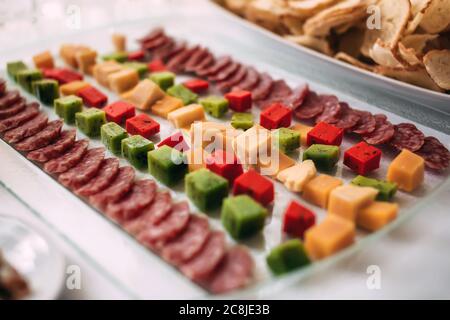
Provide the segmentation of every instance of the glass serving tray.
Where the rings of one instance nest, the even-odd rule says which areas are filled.
[[[57,229],[95,263],[95,267],[115,280],[131,298],[165,299],[214,298],[205,291],[190,281],[175,269],[138,243],[119,227],[61,185],[37,166],[18,153],[2,140],[0,140],[0,181],[19,198],[28,204],[39,217]],[[237,60],[256,67],[260,71],[267,71],[275,78],[284,78],[292,87],[307,81],[312,89],[322,93],[334,94],[354,107],[386,114],[394,124],[410,120],[378,108],[366,100],[357,99],[299,76],[295,69],[302,67],[302,61],[297,61],[289,68],[280,63],[286,53],[274,42],[271,47],[259,47],[252,39],[245,36],[236,37],[241,27],[225,22],[217,24],[217,17],[188,15],[176,10],[169,15],[111,26],[106,26],[64,36],[47,39],[19,48],[2,52],[0,60],[0,76],[6,79],[4,68],[6,61],[21,59],[31,65],[31,55],[49,49],[56,55],[61,43],[79,43],[91,46],[102,54],[112,51],[110,37],[111,31],[119,31],[127,35],[130,50],[138,47],[134,40],[143,35],[156,26],[163,26],[168,34],[193,43],[200,43],[208,47],[216,54],[230,54]],[[448,172],[438,175],[427,171],[424,186],[411,195],[399,191],[395,199],[401,206],[398,218],[382,230],[372,234],[358,231],[356,244],[331,257],[285,276],[276,278],[270,275],[265,263],[265,257],[269,250],[282,241],[281,218],[289,199],[295,199],[314,211],[319,221],[326,215],[325,211],[307,203],[300,196],[287,191],[281,183],[275,182],[276,198],[270,219],[260,235],[242,243],[249,247],[256,263],[255,282],[246,288],[221,296],[225,298],[245,298],[272,297],[274,292],[306,278],[325,268],[329,268],[361,250],[370,250],[369,244],[395,228],[423,208],[446,185],[450,184]],[[422,125],[417,126],[427,135],[433,135],[449,147],[450,137],[446,134]],[[355,175],[343,167],[342,158],[334,174],[348,182]],[[165,120],[155,117],[161,124],[160,138],[166,138],[175,128]],[[383,178],[393,154],[386,150],[377,176]],[[86,76],[87,80],[109,96],[109,102],[119,99],[116,95],[94,82],[92,78]],[[176,199],[188,199],[180,186],[172,190],[172,196]],[[213,228],[222,229],[219,217],[213,214],[209,219]],[[56,118],[52,108],[42,107],[52,120]],[[341,149],[347,149],[354,142],[346,138]],[[101,142],[97,139],[90,139],[90,147],[100,146]],[[138,172],[137,177],[151,177],[147,172]],[[22,94],[29,100],[36,100],[22,90]],[[121,158],[121,165],[127,165],[126,161]],[[184,77],[178,76],[177,81],[183,81]],[[83,134],[77,132],[78,138],[82,138]],[[190,203],[193,212],[197,209]],[[234,241],[228,237],[229,244]],[[255,116],[259,112],[254,108]],[[9,87],[15,86],[8,82]],[[409,111],[414,114],[414,109]]]

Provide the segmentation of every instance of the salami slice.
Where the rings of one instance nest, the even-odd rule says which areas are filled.
[[[413,152],[417,151],[421,148],[424,143],[425,136],[414,124],[408,123],[401,123],[393,126],[395,132],[389,144],[398,150],[407,149]]]
[[[6,81],[4,79],[0,79],[0,97],[2,97],[6,91]]]
[[[133,219],[137,217],[145,207],[149,205],[154,199],[156,192],[157,187],[155,182],[151,180],[146,179],[144,180],[140,180],[135,182],[129,193],[122,199],[116,203],[111,203],[107,205],[106,210],[107,215],[114,220],[119,222],[128,221]]]
[[[232,76],[237,72],[240,67],[239,63],[232,61],[229,65],[222,69],[218,72],[214,74],[212,74],[208,76],[208,80],[213,82],[220,81],[227,79]]]
[[[101,210],[109,203],[115,203],[122,199],[132,188],[135,175],[134,169],[130,166],[120,167],[118,173],[111,185],[104,189],[100,192],[89,197],[89,201],[92,205]]]
[[[87,183],[80,188],[75,190],[75,193],[82,196],[90,196],[100,192],[101,191],[111,184],[111,183],[116,177],[119,171],[119,160],[116,158],[107,158],[102,161],[102,164],[97,175]]]
[[[208,49],[200,47],[195,51],[192,54],[186,62],[184,67],[184,71],[187,72],[193,72],[198,65],[204,60],[208,54]]]
[[[251,67],[247,67],[247,72],[245,77],[242,81],[241,83],[235,85],[232,90],[234,91],[237,90],[243,90],[250,91],[254,89],[258,84],[260,80],[260,77],[258,72],[255,68]]]
[[[194,67],[192,71],[194,74],[198,74],[199,71],[206,69],[212,66],[215,62],[214,56],[208,50],[208,54],[205,57],[198,65]]]
[[[163,220],[159,225],[153,225],[147,229],[142,231],[137,237],[138,241],[146,245],[155,250],[160,250],[166,242],[176,237],[184,231],[188,224],[190,217],[189,206],[187,202],[183,201],[178,203],[173,204],[171,212],[167,218]]]
[[[197,70],[197,75],[203,77],[207,77],[216,74],[226,67],[232,63],[232,60],[230,56],[224,56],[219,58],[218,58],[214,64],[204,69]]]
[[[17,90],[11,90],[13,91],[8,91],[4,93],[2,97],[0,99],[0,110],[3,109],[7,108],[13,104],[20,100],[21,97],[19,91]]]
[[[183,50],[169,60],[166,65],[167,69],[168,69],[176,73],[180,73],[184,71],[184,68],[186,63],[193,53],[201,47],[197,46]]]
[[[38,115],[24,124],[16,128],[10,130],[6,132],[4,136],[4,140],[10,143],[16,143],[24,139],[37,133],[46,127],[48,122],[48,118],[46,114],[40,112]]]
[[[77,189],[86,184],[97,175],[103,162],[104,158],[105,149],[101,147],[99,148],[95,148],[88,150],[83,158],[80,163],[75,166],[67,171],[61,174],[58,179],[63,185],[71,189]]]
[[[271,92],[268,97],[264,99],[257,102],[257,106],[262,109],[264,109],[274,103],[283,103],[289,98],[292,93],[292,90],[287,84],[284,80],[278,80],[274,81],[273,86]]]
[[[43,163],[55,158],[62,156],[66,151],[72,148],[75,143],[76,131],[74,128],[73,130],[65,131],[61,132],[59,138],[52,144],[40,149],[35,150],[27,154],[27,158],[30,160]]]
[[[167,61],[170,60],[170,59],[186,49],[187,45],[185,42],[178,42],[169,50],[164,54],[160,53],[159,56],[163,61]]]
[[[164,61],[169,54],[171,53],[174,48],[176,48],[176,44],[174,40],[172,39],[168,39],[168,41],[163,45],[157,48],[151,52],[152,54],[152,59],[159,59]]]
[[[178,266],[194,257],[204,246],[210,234],[210,230],[208,221],[206,218],[196,215],[192,215],[186,228],[180,235],[166,244],[163,249],[161,255],[165,260],[174,265]]]
[[[271,92],[273,85],[274,82],[270,75],[266,73],[262,73],[261,75],[260,73],[260,80],[258,84],[252,91],[252,97],[254,101],[262,100],[269,96]]]
[[[324,109],[324,105],[323,105],[321,100],[317,94],[317,93],[313,91],[309,91],[309,92],[306,96],[301,106],[296,109],[294,114],[298,119],[305,120],[309,120],[314,118],[322,113]]]
[[[125,222],[124,227],[129,233],[135,236],[147,228],[158,224],[166,218],[167,218],[171,211],[172,207],[172,202],[170,193],[166,191],[156,192],[155,198],[152,204],[143,209],[140,216],[133,220]]]
[[[24,99],[22,98],[10,106],[4,109],[0,109],[0,120],[8,118],[17,114],[25,109],[26,103]]]
[[[192,259],[186,263],[181,265],[180,269],[186,276],[195,281],[201,281],[206,279],[213,273],[216,268],[221,262],[225,256],[226,252],[225,238],[222,232],[215,231],[211,233],[206,243],[203,247],[201,251]]]
[[[290,108],[294,110],[298,109],[303,103],[307,96],[309,92],[309,87],[306,83],[304,84],[299,86],[294,89],[291,94],[284,102],[285,105]]]
[[[365,135],[370,133],[374,131],[376,127],[376,122],[375,118],[370,112],[358,110],[353,110],[354,113],[357,113],[360,117],[358,122],[351,130],[351,132],[362,135]]]
[[[254,266],[254,262],[247,249],[242,246],[235,246],[228,251],[223,261],[213,275],[208,285],[209,291],[216,294],[228,292],[245,286],[251,281],[253,274]]]
[[[324,108],[322,113],[318,116],[316,117],[315,122],[317,123],[321,122],[325,122],[329,123],[336,122],[341,111],[341,105],[338,100],[336,96],[332,95],[319,95],[319,99],[323,105]]]
[[[340,103],[341,110],[338,116],[334,120],[330,121],[330,123],[339,128],[341,128],[345,130],[349,130],[355,126],[358,122],[360,118],[359,114],[355,112],[353,112],[353,110],[347,103],[343,102]]]
[[[24,110],[13,116],[6,119],[0,120],[0,133],[2,133],[8,130],[13,129],[19,126],[33,118],[38,115],[39,111],[39,104],[35,103],[31,103],[27,104]]]
[[[386,116],[381,114],[374,115],[376,122],[376,126],[374,131],[366,135],[362,136],[365,141],[370,144],[375,145],[383,144],[389,142],[392,138],[394,134],[395,130],[393,125],[388,121]]]
[[[234,86],[244,79],[247,73],[247,69],[245,66],[241,65],[237,72],[235,72],[235,74],[228,78],[222,81],[218,81],[216,84],[217,89],[218,89],[222,92],[226,92],[228,91]]]
[[[44,168],[45,171],[52,174],[57,174],[62,173],[68,170],[78,164],[82,159],[86,152],[88,145],[88,141],[84,139],[75,142],[73,146],[61,156],[53,159],[45,163]]]
[[[39,132],[27,138],[20,142],[15,145],[15,149],[21,151],[30,151],[45,147],[49,145],[53,142],[60,136],[63,123],[62,120],[56,120],[49,122],[45,128]]]
[[[433,137],[424,137],[424,143],[420,149],[415,153],[424,158],[426,166],[431,169],[439,171],[443,170],[449,167],[450,163],[450,153],[448,149],[437,139]]]
[[[163,28],[159,27],[157,27],[150,31],[148,34],[141,38],[137,40],[138,42],[143,43],[154,40],[155,39],[165,35]]]
[[[163,35],[160,36],[155,38],[156,39],[146,41],[141,44],[143,45],[141,45],[144,50],[150,51],[150,52],[159,48],[166,44],[170,40],[167,36]]]

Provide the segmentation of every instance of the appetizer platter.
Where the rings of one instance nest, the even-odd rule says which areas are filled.
[[[253,294],[266,286],[295,276],[302,277],[322,265],[329,265],[374,239],[410,216],[423,201],[447,182],[450,159],[448,135],[417,124],[299,77],[295,74],[230,54],[225,45],[210,42],[206,36],[188,37],[181,27],[154,27],[148,33],[148,24],[125,26],[111,36],[104,30],[52,42],[27,56],[12,57],[6,64],[0,80],[0,134],[2,152],[21,163],[44,186],[60,195],[60,200],[83,208],[83,214],[59,213],[83,225],[81,218],[112,223],[118,259],[134,259],[139,254],[139,263],[129,262],[136,277],[131,281],[127,264],[110,266],[97,255],[98,263],[132,291],[135,283],[140,281],[139,298],[156,283],[169,292],[186,290],[182,297]],[[143,280],[147,276],[155,281],[152,285]],[[20,195],[19,184],[12,187]],[[125,240],[132,248],[120,245]],[[116,234],[127,239],[118,241]]]

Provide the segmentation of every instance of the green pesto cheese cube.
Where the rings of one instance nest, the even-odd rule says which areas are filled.
[[[139,169],[143,169],[148,167],[148,152],[154,150],[154,144],[149,140],[145,138],[140,135],[135,135],[121,140],[121,146],[122,156],[128,160],[133,166]]]
[[[106,119],[105,112],[99,109],[95,108],[91,108],[75,114],[75,120],[77,128],[90,137],[96,137],[100,136],[101,126],[106,123]]]
[[[123,139],[128,138],[128,135],[125,129],[113,122],[109,122],[101,126],[101,141],[113,154],[117,155],[121,155],[122,150],[121,144]],[[146,154],[145,152],[145,165],[146,163]]]
[[[102,59],[106,61],[114,60],[120,63],[122,63],[126,61],[128,56],[126,52],[115,52],[113,53],[107,54],[102,56]]]
[[[143,78],[147,73],[148,71],[148,67],[145,63],[137,62],[126,62],[122,64],[124,65],[122,66],[133,69],[137,71],[139,75],[139,77]]]
[[[300,133],[297,131],[291,129],[285,128],[279,128],[281,129],[277,129],[274,133],[274,138],[275,144],[279,149],[285,153],[288,153],[293,151],[299,148],[300,146]]]
[[[254,125],[253,116],[251,113],[240,113],[238,112],[233,114],[231,120],[231,124],[234,128],[246,130],[250,128]]]
[[[7,72],[10,77],[14,80],[16,81],[16,74],[20,71],[28,69],[24,62],[20,61],[13,61],[7,63]]]
[[[308,149],[304,151],[303,160],[309,159],[313,161],[317,169],[324,171],[328,171],[332,170],[339,159],[339,148],[340,147],[336,146],[317,144],[312,144]]]
[[[268,213],[267,209],[262,206],[248,195],[240,195],[238,196],[230,197],[224,200],[221,213],[222,224],[232,237],[236,239],[243,239],[254,235],[263,229],[265,220]]]
[[[33,81],[40,80],[43,78],[42,72],[40,70],[36,69],[26,69],[17,72],[15,77],[18,84],[27,91],[31,93],[33,93],[32,88],[33,90],[32,85]]]
[[[73,95],[68,96],[62,97],[54,100],[54,106],[55,112],[59,117],[64,119],[65,123],[70,124],[75,124],[75,114],[82,111],[83,102],[81,98],[77,96]]]
[[[379,180],[358,175],[358,176],[354,178],[351,182],[352,184],[365,187],[372,187],[378,190],[379,192],[377,195],[376,200],[383,201],[390,201],[396,193],[397,189],[397,185],[396,183]]]
[[[229,185],[228,180],[220,176],[205,168],[201,168],[188,174],[185,179],[185,186],[186,192],[191,201],[202,211],[210,211],[220,207],[224,198],[228,195],[228,189]]]
[[[32,86],[34,95],[45,105],[53,105],[55,99],[59,98],[59,85],[56,80],[46,79],[41,80],[33,81]]]
[[[171,87],[167,89],[167,94],[180,99],[182,100],[184,105],[188,105],[196,102],[198,97],[199,96],[181,84],[176,85],[172,86]]]
[[[173,186],[183,179],[188,170],[187,161],[185,155],[177,150],[166,145],[165,145],[157,149],[149,152],[148,153],[148,163],[149,173],[157,179],[163,183],[169,186]]]
[[[162,72],[155,72],[150,74],[149,78],[159,86],[164,91],[173,86],[175,81],[175,74],[171,72],[168,72],[164,71]]]
[[[203,107],[206,112],[212,116],[218,118],[220,118],[228,111],[229,103],[225,98],[215,96],[211,96],[200,100],[199,102]]]
[[[285,242],[272,249],[268,256],[266,258],[267,263],[269,267],[274,274],[279,275],[284,274],[304,266],[310,264],[310,260],[307,255],[303,245],[301,241],[297,239],[293,239]]]

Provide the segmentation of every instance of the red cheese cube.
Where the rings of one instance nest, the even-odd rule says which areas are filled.
[[[259,174],[259,173],[252,169],[236,178],[234,182],[233,189],[233,194],[236,195],[242,194],[246,194],[250,196],[255,200],[259,202],[265,206],[271,203],[274,199],[274,186],[273,182]]]
[[[122,101],[117,101],[110,105],[109,105],[102,109],[105,111],[107,120],[111,122],[114,122],[120,125],[124,124],[126,120],[127,119],[132,117],[135,116],[135,107],[132,105],[126,102]]]
[[[77,95],[83,99],[83,103],[88,106],[91,107],[101,108],[102,107],[106,104],[108,99],[106,95],[105,95],[93,86],[87,86],[77,91]]]
[[[126,129],[129,134],[134,135],[140,135],[146,138],[148,138],[160,132],[160,124],[146,114],[140,114],[126,120]]]
[[[52,79],[58,81],[59,84],[64,84],[83,79],[83,75],[79,73],[69,69],[61,68],[55,68],[53,69],[45,69],[43,70],[43,74],[44,78],[47,78]]]
[[[194,79],[184,82],[183,84],[185,87],[194,92],[199,94],[207,91],[209,87],[209,83],[207,81],[200,79]]]
[[[206,162],[206,167],[213,172],[227,179],[232,184],[235,179],[243,173],[243,169],[242,165],[235,155],[231,153],[221,150],[215,150],[212,154],[207,157]]]
[[[294,237],[303,238],[305,231],[311,227],[315,224],[315,216],[313,212],[301,205],[295,201],[291,201],[285,212],[283,220],[283,231],[289,235]]]
[[[382,152],[377,148],[363,141],[348,149],[344,154],[344,164],[360,175],[365,175],[370,172],[380,167],[381,156]]]
[[[246,110],[251,108],[252,104],[252,97],[251,92],[242,90],[236,90],[225,94],[225,98],[228,100],[230,109],[231,109],[238,112],[242,112]]]
[[[166,145],[179,151],[182,152],[189,150],[189,147],[186,142],[182,133],[178,132],[174,134],[161,141],[158,145],[158,147],[160,147],[164,145]]]
[[[158,59],[155,59],[148,63],[148,68],[150,72],[153,72],[166,71],[166,67],[162,60]]]
[[[307,137],[307,145],[309,146],[313,144],[319,144],[340,146],[342,142],[344,131],[343,129],[334,126],[330,124],[324,122],[320,122],[312,129],[308,132]]]
[[[274,103],[261,112],[260,117],[260,123],[264,128],[269,129],[276,129],[282,127],[289,127],[291,123],[292,117],[292,110],[286,107],[280,103]]]
[[[128,53],[128,60],[142,60],[145,56],[145,54],[143,50],[139,50],[132,52]]]

